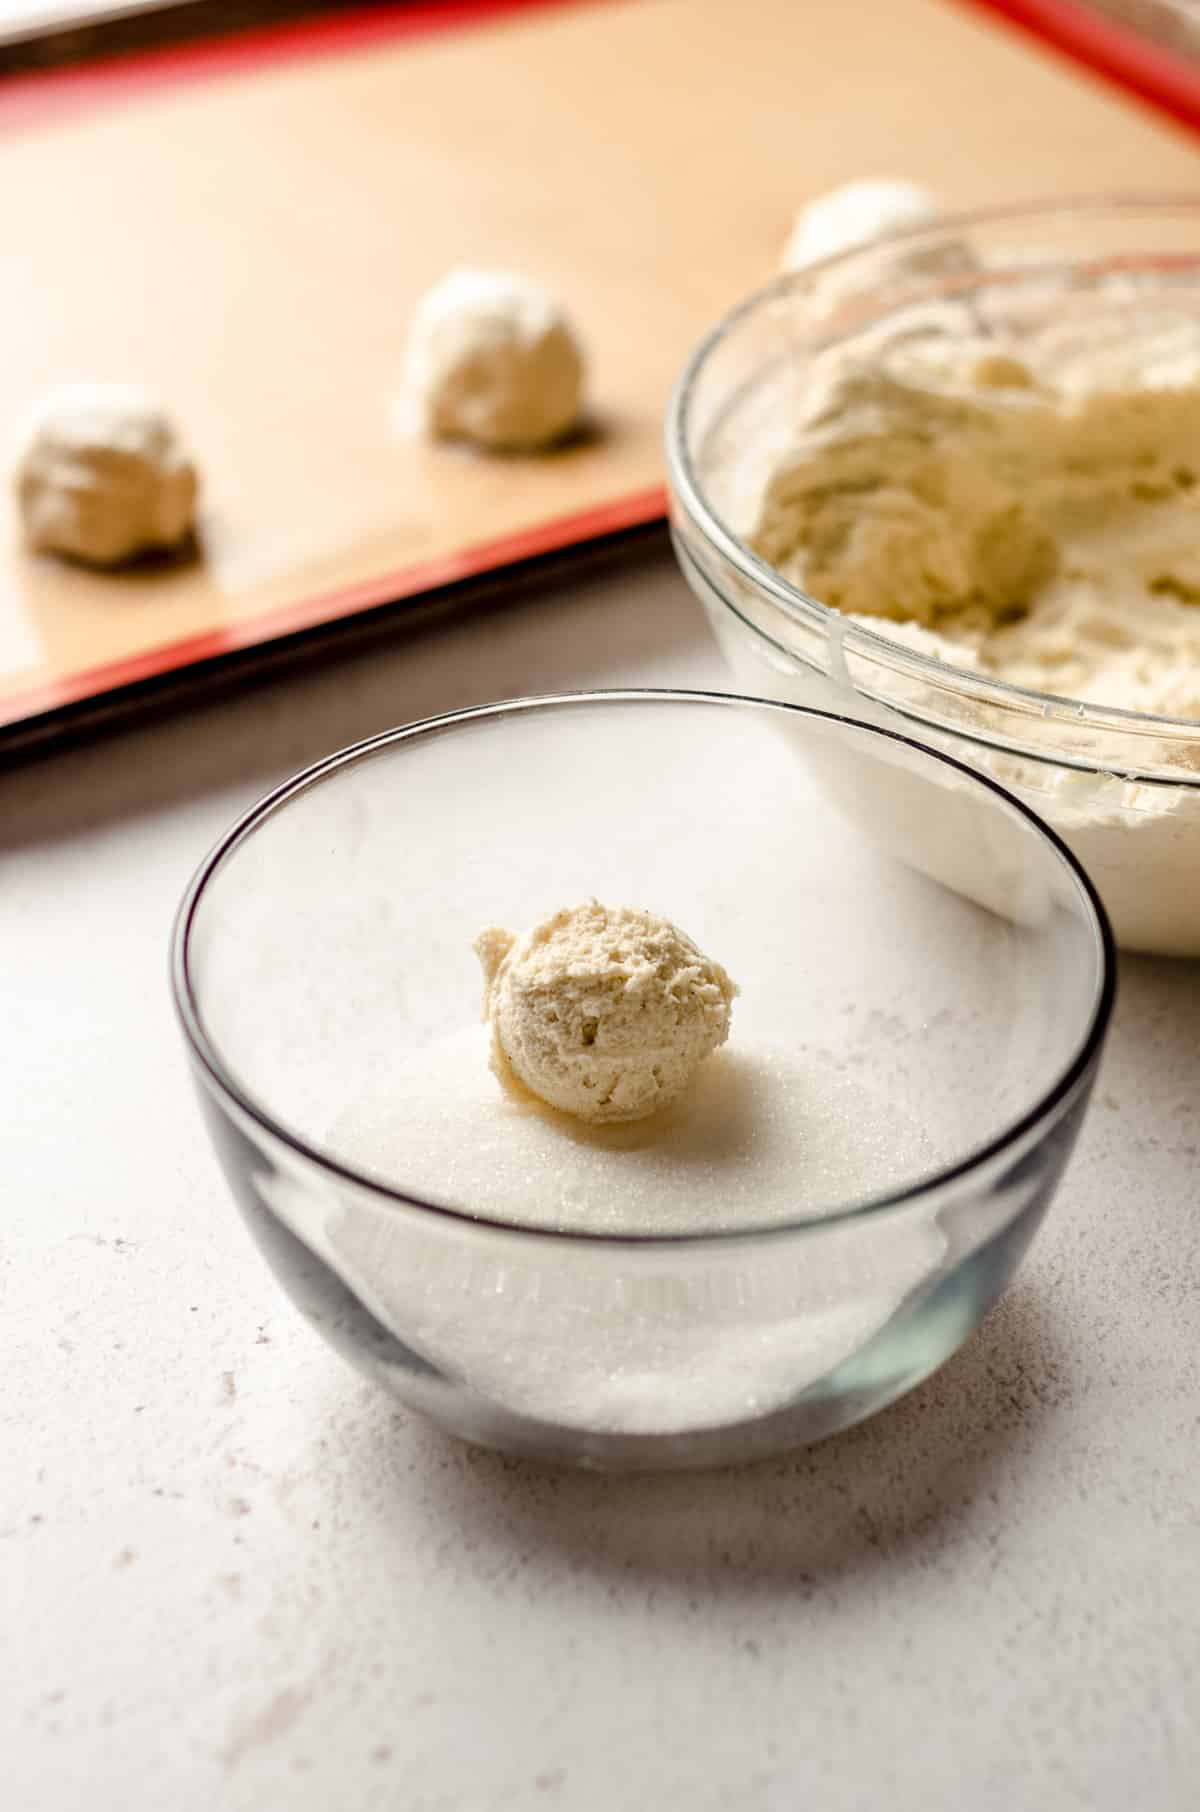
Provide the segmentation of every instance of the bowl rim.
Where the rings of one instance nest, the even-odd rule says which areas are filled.
[[[852,651],[884,660],[890,668],[944,686],[949,677],[963,697],[1039,720],[1068,719],[1074,728],[1200,746],[1200,719],[1157,715],[1028,688],[942,660],[850,620],[781,574],[730,529],[709,501],[688,447],[690,412],[697,386],[713,353],[753,314],[812,288],[826,275],[873,263],[882,248],[897,248],[984,226],[1104,214],[1136,217],[1156,213],[1200,218],[1200,191],[1181,194],[1149,192],[1042,199],[939,214],[935,220],[890,230],[871,240],[778,276],[741,299],[710,328],[690,354],[669,398],[665,424],[665,451],[671,497],[723,559],[797,623],[826,630],[840,619],[839,640]],[[968,724],[946,725],[884,695],[880,700],[921,727],[997,751],[1089,773],[1117,776],[1144,785],[1200,789],[1200,776],[1160,764],[1142,768],[1135,762],[1108,763],[1081,753],[1021,741],[1016,730],[1004,741]],[[958,273],[943,283],[931,280],[901,301],[857,322],[856,329],[877,325],[898,307],[966,295],[1012,276],[1000,268],[973,275]],[[1048,250],[1045,259],[1022,269],[1022,276],[1084,263],[1084,255],[1062,257]],[[754,634],[772,642],[767,632],[738,613]],[[794,662],[794,652],[774,642]]]
[[[516,697],[442,713],[395,727],[328,754],[285,780],[244,811],[202,859],[188,883],[171,926],[169,970],[174,1007],[192,1061],[220,1101],[325,1176],[364,1191],[390,1206],[432,1214],[462,1226],[527,1237],[616,1246],[714,1246],[732,1240],[811,1232],[936,1198],[949,1186],[989,1166],[1004,1153],[1023,1144],[1036,1129],[1053,1122],[1097,1061],[1110,1024],[1116,990],[1116,949],[1106,910],[1086,870],[1056,832],[1024,803],[987,775],[913,738],[844,714],[749,695],[700,689],[650,687],[579,690]],[[1049,846],[1075,883],[1090,921],[1098,959],[1098,982],[1084,1030],[1070,1061],[1024,1112],[981,1145],[903,1187],[807,1218],[694,1232],[617,1233],[536,1226],[425,1199],[333,1157],[276,1117],[228,1067],[204,1022],[190,960],[192,935],[209,884],[229,857],[277,812],[339,771],[385,750],[463,725],[564,708],[655,704],[750,709],[833,724],[871,739],[895,743],[996,796]]]

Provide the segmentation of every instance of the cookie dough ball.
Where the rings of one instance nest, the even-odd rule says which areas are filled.
[[[195,471],[165,414],[140,392],[122,386],[73,386],[52,394],[42,405],[17,470],[17,491],[26,538],[32,547],[102,567],[117,566],[151,550],[172,548],[190,536],[194,523],[197,482]]]
[[[902,179],[864,179],[840,185],[800,210],[781,260],[781,269],[793,270],[846,251],[890,231],[933,224],[942,211],[934,194],[918,185]]]
[[[532,1092],[556,1108],[597,1124],[640,1120],[682,1096],[700,1062],[727,1039],[736,987],[725,971],[670,922],[646,911],[605,907],[595,901],[559,911],[520,936],[494,928],[481,933],[475,944],[485,975],[484,1017],[492,1023],[492,1064],[503,1079],[510,1072]]]
[[[409,332],[406,382],[430,432],[440,437],[462,439],[491,450],[537,450],[562,438],[578,421],[582,406],[585,360],[575,332],[557,301],[537,284],[511,273],[464,268],[451,272],[423,296]]]

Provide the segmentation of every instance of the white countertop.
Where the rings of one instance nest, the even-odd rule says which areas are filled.
[[[723,1474],[625,1479],[556,1472],[462,1448],[400,1410],[345,1368],[290,1309],[242,1229],[201,1130],[168,1000],[165,948],[173,907],[192,867],[236,812],[290,769],[392,723],[492,697],[578,685],[726,683],[722,664],[680,580],[662,563],[361,654],[194,712],[0,774],[0,1098],[5,1102],[0,1195],[4,1439],[0,1475],[0,1771],[13,1812],[366,1812],[492,1812],[492,1808],[729,1812],[925,1812],[1192,1811],[1200,1777],[1200,1211],[1200,965],[1126,963],[1113,1038],[1080,1150],[1021,1279],[975,1339],[933,1380],[871,1425],[783,1461]]]

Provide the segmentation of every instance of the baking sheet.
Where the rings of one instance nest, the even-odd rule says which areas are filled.
[[[934,186],[954,205],[1057,191],[1193,186],[1198,158],[1190,140],[974,13],[933,0],[751,0],[609,0],[589,6],[475,4],[348,16],[210,47],[0,86],[0,230],[19,254],[0,293],[0,418],[11,425],[45,386],[75,376],[138,381],[163,397],[182,423],[204,471],[203,560],[104,577],[25,553],[6,490],[0,518],[0,724],[67,721],[71,705],[290,636],[653,520],[662,512],[661,418],[671,384],[693,341],[734,298],[768,277],[796,205],[848,175],[897,170]],[[406,317],[422,287],[461,260],[517,265],[566,295],[592,354],[594,413],[590,434],[547,459],[489,459],[412,438],[393,411]]]

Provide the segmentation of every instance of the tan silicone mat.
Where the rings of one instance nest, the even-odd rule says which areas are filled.
[[[23,552],[5,483],[0,530],[0,723],[13,724],[80,699],[654,517],[661,509],[661,418],[672,381],[695,338],[735,297],[768,277],[796,205],[836,181],[861,173],[903,173],[932,184],[953,204],[1105,188],[1184,189],[1197,182],[1197,153],[1190,138],[970,9],[920,0],[620,0],[565,6],[467,1],[442,16],[430,6],[275,32],[228,49],[147,57],[115,67],[0,84],[0,224],[8,258],[0,296],[0,419],[11,424],[44,387],[71,376],[131,380],[158,392],[177,414],[204,470],[202,558],[193,565],[101,577]],[[422,286],[460,260],[516,265],[568,297],[592,354],[595,433],[543,460],[485,459],[406,437],[391,417],[407,313]]]

